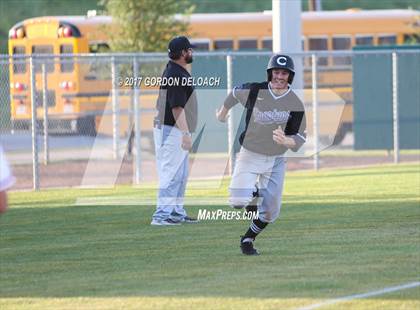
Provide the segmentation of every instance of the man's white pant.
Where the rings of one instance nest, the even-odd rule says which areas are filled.
[[[238,155],[229,189],[230,193],[230,197],[229,202],[232,207],[246,207],[253,199],[253,192],[255,192],[255,185],[257,184],[259,191],[260,201],[258,207],[260,221],[269,223],[274,221],[279,216],[282,200],[282,194],[286,165],[286,159],[281,156],[269,156],[252,152],[242,147]]]
[[[186,212],[183,206],[184,202],[184,197],[188,175],[188,151],[182,149],[182,133],[178,128],[164,125],[159,128],[154,128],[154,136],[156,159],[159,182],[157,205],[155,213],[153,215],[153,219],[158,220],[162,220],[170,218],[176,221],[180,220],[186,216]]]

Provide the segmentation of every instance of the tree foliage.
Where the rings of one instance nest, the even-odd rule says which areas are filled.
[[[188,0],[119,0],[102,0],[101,3],[104,7],[106,15],[112,16],[117,26],[112,28],[110,46],[112,51],[127,52],[145,52],[166,51],[168,42],[172,37],[186,33],[188,26],[186,20],[180,18],[180,14],[185,15],[191,15],[193,8]]]

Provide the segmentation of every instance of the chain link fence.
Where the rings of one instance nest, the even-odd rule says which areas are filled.
[[[145,185],[157,180],[154,156],[153,128],[160,78],[168,60],[165,54],[103,54],[99,55],[45,55],[12,57],[0,56],[0,139],[17,180],[16,189],[33,189],[61,187],[98,186],[120,184]],[[324,52],[293,54],[297,71],[293,87],[304,102],[308,124],[308,140],[303,150],[289,157],[289,170],[352,166],[391,162],[419,160],[419,145],[407,140],[403,124],[409,124],[419,142],[419,86],[398,92],[405,82],[400,80],[409,75],[411,83],[419,83],[418,72],[420,50],[389,51]],[[215,110],[222,104],[227,93],[234,85],[266,79],[266,65],[271,54],[267,52],[235,52],[231,53],[196,53],[190,69],[196,85],[198,104],[198,129],[193,139],[199,139],[200,145],[194,156],[194,168],[191,172],[191,178],[221,177],[230,171],[238,148],[235,138],[241,127],[242,109],[238,104],[231,113],[228,125],[215,121]],[[389,110],[382,120],[375,118],[384,95],[384,90],[391,90],[389,100],[383,110]],[[382,138],[378,129],[385,124],[393,130],[384,143],[375,143]],[[369,75],[374,69],[377,79],[372,79]]]

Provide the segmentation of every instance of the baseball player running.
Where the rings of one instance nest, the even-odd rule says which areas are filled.
[[[244,208],[253,202],[255,194],[259,197],[257,206],[260,216],[252,221],[249,228],[240,240],[240,247],[243,254],[248,255],[258,255],[259,253],[253,246],[255,239],[268,225],[276,220],[280,213],[282,194],[286,164],[284,153],[289,149],[296,152],[306,142],[306,124],[303,104],[291,88],[295,73],[293,60],[289,56],[276,54],[272,56],[268,63],[267,70],[267,81],[259,83],[247,83],[234,88],[226,98],[222,107],[216,111],[216,116],[219,121],[225,122],[229,111],[238,101],[246,108],[245,129],[241,134],[239,139],[241,146],[237,159],[229,189],[230,193],[229,204],[235,208]]]

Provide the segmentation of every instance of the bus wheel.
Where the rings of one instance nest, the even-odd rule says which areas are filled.
[[[93,116],[86,116],[88,117],[79,118],[77,121],[77,130],[78,134],[82,135],[91,136],[96,136],[97,132],[96,133],[95,117]]]

